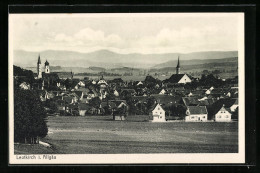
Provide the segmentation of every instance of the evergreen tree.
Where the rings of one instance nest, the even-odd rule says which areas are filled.
[[[47,135],[48,129],[45,121],[46,115],[46,113],[38,95],[35,91],[15,89],[14,92],[14,141],[16,142],[33,143],[38,143],[39,141],[39,137],[44,137]]]

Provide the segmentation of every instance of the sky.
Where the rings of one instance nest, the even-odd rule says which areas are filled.
[[[91,52],[104,49],[124,54],[133,53],[153,54],[160,53],[185,53],[205,51],[234,51],[238,50],[238,42],[240,36],[239,29],[241,16],[236,13],[143,13],[101,14],[83,14],[10,14],[9,19],[9,42],[12,46],[14,50],[21,50],[39,52],[46,50],[62,50],[82,52]]]

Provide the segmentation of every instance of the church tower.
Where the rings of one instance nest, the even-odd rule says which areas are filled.
[[[178,62],[176,68],[176,74],[180,74],[180,68],[179,55],[178,58]]]
[[[45,66],[45,73],[48,74],[50,73],[49,63],[46,59]]]
[[[37,69],[37,77],[38,79],[42,78],[42,74],[41,65],[40,55],[38,56]]]

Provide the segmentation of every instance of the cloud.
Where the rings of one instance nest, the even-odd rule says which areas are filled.
[[[106,36],[104,32],[100,30],[97,30],[97,31],[90,28],[84,28],[71,36],[64,34],[57,34],[54,39],[54,41],[61,43],[63,42],[66,45],[74,45],[90,47],[101,46],[119,46],[122,41],[122,40],[119,36],[115,34],[111,34]]]

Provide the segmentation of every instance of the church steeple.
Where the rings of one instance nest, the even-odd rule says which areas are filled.
[[[180,66],[179,55],[178,58],[178,62],[176,68],[176,74],[180,74]]]
[[[49,63],[46,59],[45,66],[45,73],[50,73]]]
[[[38,60],[37,64],[41,64],[40,55],[39,53]]]
[[[38,57],[37,68],[37,77],[38,79],[42,78],[42,73],[41,66],[40,53]]]

